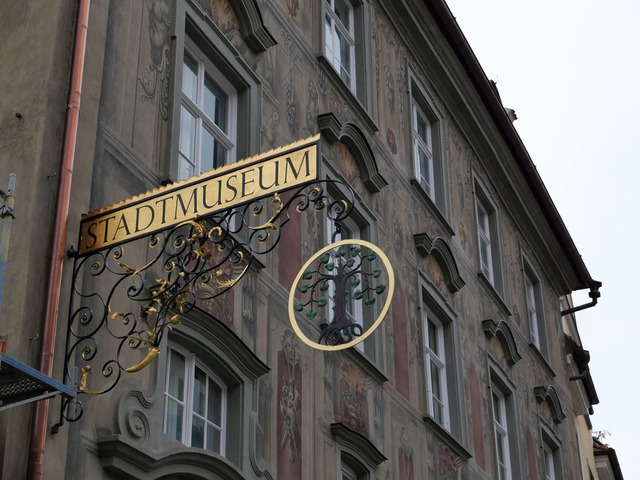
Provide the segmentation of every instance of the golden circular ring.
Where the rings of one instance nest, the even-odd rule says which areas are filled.
[[[390,261],[384,252],[377,246],[369,242],[358,239],[345,239],[326,246],[314,254],[302,267],[298,273],[292,285],[289,297],[288,309],[290,322],[294,331],[297,335],[304,343],[313,348],[324,351],[337,351],[351,347],[363,341],[376,330],[384,318],[390,307],[395,286],[395,279],[393,270]],[[315,342],[309,339],[301,330],[295,317],[296,313],[294,307],[296,287],[307,268],[323,254],[328,251],[343,245],[352,245],[357,244],[371,250],[376,253],[382,262],[387,272],[388,277],[388,293],[382,309],[375,322],[363,334],[351,341],[343,344],[335,345],[326,345]]]

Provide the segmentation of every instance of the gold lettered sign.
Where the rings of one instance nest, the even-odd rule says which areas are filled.
[[[258,198],[315,180],[318,176],[318,150],[319,134],[309,138],[219,168],[198,177],[193,178],[155,190],[116,205],[83,215],[81,226],[79,254],[82,255],[170,228],[185,221],[222,211]]]

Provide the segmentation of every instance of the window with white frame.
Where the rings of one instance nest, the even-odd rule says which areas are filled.
[[[542,286],[538,276],[528,261],[524,259],[524,284],[526,308],[530,335],[530,343],[541,353],[546,357],[548,356],[547,335],[546,325],[544,311],[544,305],[542,297]]]
[[[374,446],[374,445],[366,436],[349,428],[340,422],[330,424],[330,429],[336,441],[336,478],[339,480],[373,480],[375,468],[388,459]]]
[[[261,108],[260,81],[248,67],[235,47],[230,44],[226,36],[194,2],[175,2],[174,42],[175,46],[175,63],[171,80],[171,140],[168,147],[163,181],[173,182],[187,178],[259,153],[261,133],[249,119],[256,117]]]
[[[343,221],[340,225],[340,231],[336,233],[334,223],[328,218],[327,231],[327,242],[331,243],[332,239],[336,242],[348,239],[361,239],[361,230],[353,221]],[[345,287],[348,289],[346,301],[346,313],[351,322],[356,323],[364,329],[364,317],[363,313],[362,302],[355,300],[353,293],[357,287],[349,282]],[[351,255],[350,248],[342,258],[346,263]],[[333,298],[334,290],[334,285],[330,284],[330,296],[328,297]],[[353,278],[360,281],[359,275]],[[358,344],[357,347],[362,348],[362,344]]]
[[[373,63],[369,58],[369,53],[372,48],[370,35],[371,15],[369,2],[364,2],[360,0],[324,0],[320,2],[322,25],[321,66],[326,66],[325,72],[331,77],[335,74],[335,80],[340,82],[337,86],[344,85],[346,91],[350,91],[358,101],[352,106],[357,109],[362,108],[368,110],[372,104],[372,90]],[[346,101],[350,101],[347,95]]]
[[[434,157],[434,144],[433,140],[434,130],[432,123],[424,113],[418,103],[414,101],[412,106],[413,120],[413,129],[415,168],[417,178],[420,185],[431,199],[435,201]]]
[[[411,80],[411,109],[412,143],[415,180],[421,189],[445,218],[447,213],[446,202],[446,192],[444,151],[442,147],[443,126],[441,116],[437,114],[435,109],[422,93],[416,82]]]
[[[179,137],[178,142],[178,181],[235,161],[237,101],[237,93],[235,88],[192,42],[188,42],[183,55]]]
[[[493,420],[496,455],[496,461],[499,480],[510,480],[512,477],[510,455],[508,423],[505,396],[500,390],[495,388],[492,391],[492,402]]]
[[[338,232],[335,223],[331,219],[327,218],[326,229],[326,238],[327,244],[348,239],[367,239],[366,229],[356,223],[353,218],[348,218],[340,222],[340,229]],[[371,326],[373,317],[369,311],[365,311],[363,307],[363,302],[354,298],[355,291],[359,288],[358,284],[347,282],[345,286],[348,290],[346,294],[346,303],[345,307],[347,317],[351,322],[360,326],[363,332]],[[372,355],[374,354],[373,341],[373,336],[355,345],[355,347],[362,352]],[[333,315],[334,306],[333,301],[335,290],[334,284],[330,282],[328,294],[329,301],[327,311],[327,315]],[[349,248],[346,253],[340,260],[348,262],[351,251]],[[354,276],[354,280],[360,280],[358,276]]]
[[[354,470],[346,464],[342,464],[341,469],[341,480],[358,480],[358,477]]]
[[[224,455],[225,451],[226,393],[226,386],[216,377],[214,373],[199,361],[194,354],[172,345],[169,350],[165,389],[165,395],[164,432],[171,437],[189,447],[201,448]]]
[[[448,430],[450,429],[447,381],[447,373],[445,353],[444,330],[442,323],[425,308],[423,312],[424,339],[425,364],[427,391],[427,404],[428,412],[433,418],[438,423]]]
[[[339,458],[340,462],[338,474],[338,480],[370,480],[372,477],[371,473],[372,471],[372,466],[365,463],[363,459],[357,456],[346,451],[342,450]]]
[[[355,91],[356,87],[355,56],[355,41],[354,8],[349,0],[325,0],[324,9],[325,41],[325,55],[331,64],[339,74],[341,78],[350,89]]]
[[[544,480],[562,480],[563,476],[562,471],[562,464],[560,456],[560,442],[555,434],[546,424],[542,424],[542,435],[543,475]]]
[[[491,285],[500,293],[502,293],[502,275],[496,210],[481,189],[476,185],[476,211],[477,233],[480,272]]]
[[[546,444],[543,449],[544,461],[544,480],[555,480],[555,470],[554,455],[552,450]]]
[[[539,285],[536,279],[535,279],[527,272],[525,272],[525,292],[527,311],[527,316],[529,325],[531,342],[537,347],[540,348],[540,341],[538,329],[538,289]]]
[[[421,318],[425,401],[425,422],[437,425],[436,429],[447,435],[442,438],[448,438],[450,446],[457,449],[465,449],[464,422],[461,406],[461,390],[457,332],[457,316],[435,286],[425,278],[421,278],[420,288],[421,296],[420,312]]]
[[[481,271],[492,284],[494,279],[493,270],[492,247],[491,230],[489,220],[489,213],[482,202],[478,201],[477,206],[478,241],[479,243],[480,263]]]
[[[521,462],[519,456],[519,438],[516,425],[514,385],[497,365],[491,365],[490,370],[491,383],[490,388],[490,406],[492,418],[494,439],[496,480],[508,480],[520,478],[522,473],[520,468]]]

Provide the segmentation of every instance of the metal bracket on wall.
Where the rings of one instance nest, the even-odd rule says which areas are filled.
[[[284,202],[278,193],[220,212],[186,221],[167,230],[75,257],[64,361],[65,379],[70,383],[75,383],[74,368],[77,373],[78,394],[99,395],[111,391],[118,383],[123,374],[137,372],[153,361],[160,352],[159,348],[164,334],[179,324],[181,318],[194,308],[223,294],[235,286],[259,256],[271,252],[280,241],[282,229],[289,221],[291,214],[299,214],[307,210],[324,211],[332,221],[341,221],[351,213],[355,197],[350,186],[340,181],[322,179],[287,192]],[[83,413],[81,401],[65,399],[63,403],[58,428],[65,421],[77,421]],[[327,184],[333,184],[331,201],[327,194]],[[335,192],[342,192],[343,198],[336,198]]]

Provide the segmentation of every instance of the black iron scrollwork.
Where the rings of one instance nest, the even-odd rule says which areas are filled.
[[[163,334],[180,323],[180,318],[202,302],[218,297],[233,287],[246,273],[254,257],[268,253],[278,245],[282,228],[289,222],[291,214],[307,210],[326,211],[331,220],[340,221],[350,214],[353,203],[353,194],[350,188],[340,182],[327,180],[316,182],[289,193],[285,203],[277,193],[270,198],[256,200],[233,209],[184,222],[168,230],[104,249],[74,260],[73,285],[66,343],[65,374],[67,381],[75,384],[79,393],[97,395],[112,391],[124,373],[138,372],[158,356]],[[64,404],[61,419],[76,420],[82,415],[82,405],[79,401],[70,406]],[[327,183],[341,184],[336,189],[346,193],[346,197],[331,201],[326,193]]]
[[[364,334],[363,326],[357,322],[352,311],[356,302],[362,302],[365,307],[372,307],[376,302],[376,298],[385,291],[386,285],[378,281],[383,274],[383,270],[372,266],[378,257],[376,253],[362,248],[368,242],[344,240],[335,244],[335,248],[330,249],[320,255],[315,263],[303,272],[297,289],[301,296],[294,304],[294,310],[303,313],[308,320],[313,320],[321,310],[330,309],[329,322],[323,326],[317,343],[332,346],[350,343]]]

